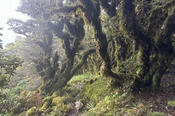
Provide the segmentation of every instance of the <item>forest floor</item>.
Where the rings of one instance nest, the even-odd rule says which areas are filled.
[[[175,102],[171,103],[171,101],[175,101],[175,72],[171,72],[173,73],[164,74],[164,76],[162,78],[161,87],[160,91],[156,92],[152,93],[154,92],[144,92],[140,93],[137,97],[139,97],[140,100],[144,102],[146,103],[144,104],[151,104],[150,110],[152,111],[163,112],[169,116],[175,116],[175,107],[173,107]]]
[[[170,74],[165,74],[162,79],[161,87],[160,91],[156,92],[151,92],[149,91],[145,92],[141,92],[138,94],[133,94],[129,92],[126,91],[128,90],[122,90],[119,88],[113,88],[110,84],[110,79],[103,78],[99,78],[97,75],[95,78],[89,77],[87,77],[84,75],[76,77],[76,76],[68,83],[68,87],[64,90],[68,91],[68,94],[68,95],[74,97],[74,100],[72,106],[73,110],[69,113],[65,113],[65,116],[175,116],[175,83],[175,74],[173,73],[168,73]],[[69,91],[71,89],[72,92]],[[74,94],[73,96],[70,94]]]
[[[160,91],[154,92],[146,91],[148,92],[141,92],[135,95],[127,94],[123,98],[119,99],[120,95],[121,97],[124,93],[121,94],[119,90],[115,91],[114,90],[110,90],[110,94],[106,94],[104,97],[100,98],[100,100],[98,104],[97,101],[94,105],[94,107],[91,103],[92,107],[87,110],[83,111],[84,109],[80,112],[91,111],[87,113],[84,113],[85,116],[95,115],[99,114],[101,116],[149,116],[175,116],[175,72],[171,72],[171,73],[164,74],[164,76],[162,78],[161,87]],[[95,89],[104,87],[97,83],[95,87],[97,88],[93,88],[93,83],[96,83],[93,81],[89,84],[92,84],[92,91],[96,91]],[[76,85],[78,89],[79,88],[83,87],[84,85]],[[106,101],[110,102],[114,102],[115,103],[111,105],[111,104],[106,103]],[[89,99],[89,103],[93,101],[93,96],[92,99]],[[120,110],[115,110],[112,108],[117,108]],[[86,96],[85,92],[81,92],[85,95],[82,96]],[[123,103],[119,100],[121,100],[126,103]],[[120,107],[115,107],[115,105],[117,105]],[[95,112],[98,114],[93,113],[91,112]],[[118,95],[114,94],[117,93],[118,93]],[[98,95],[95,97],[99,97]],[[114,99],[118,99],[117,101]],[[87,101],[85,104],[87,105]],[[98,78],[97,80],[94,81],[98,81]],[[71,114],[68,115],[72,116]],[[110,88],[111,87],[107,88],[110,89]],[[83,90],[86,91],[86,90],[87,89]],[[89,97],[88,94],[87,97]],[[101,107],[103,108],[98,108]],[[110,112],[112,113],[107,113]],[[112,98],[111,96],[112,94]],[[100,103],[101,101],[101,105]]]
[[[68,83],[64,89],[61,95],[55,92],[50,96],[44,97],[42,101],[42,106],[28,110],[27,112],[32,111],[36,111],[32,113],[34,115],[26,115],[29,116],[175,116],[175,73],[173,72],[164,75],[162,79],[161,87],[160,91],[156,92],[151,92],[149,91],[145,92],[141,92],[137,94],[134,94],[126,90],[120,88],[116,88],[111,85],[111,80],[108,78],[102,78],[98,75],[92,75],[86,74],[74,76]],[[42,112],[42,115],[38,113],[36,112]],[[22,116],[24,115],[19,115]]]

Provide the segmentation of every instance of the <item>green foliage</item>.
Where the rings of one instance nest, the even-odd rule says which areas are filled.
[[[25,78],[24,80],[20,80],[15,87],[11,88],[11,93],[19,95],[21,91],[22,91],[26,88],[26,84],[27,80]]]
[[[117,104],[116,99],[110,96],[106,96],[106,97],[103,98],[105,99],[101,99],[95,106],[96,107],[92,107],[89,111],[94,112],[100,114],[111,114],[115,115],[115,113],[116,113],[118,108],[116,104]]]
[[[55,116],[61,116],[65,113],[69,113],[72,109],[72,103],[71,105],[72,99],[71,97],[63,96],[62,97],[60,96],[51,97],[53,96],[50,97],[46,97],[43,101],[44,102],[41,108],[40,107],[40,111],[44,112],[45,113],[50,115],[50,116],[54,115]]]
[[[3,114],[7,114],[11,113],[12,108],[17,104],[19,96],[19,94],[17,94],[20,90],[24,89],[24,86],[21,86],[25,83],[24,82],[20,82],[16,87],[12,88],[7,88],[8,82],[9,82],[11,77],[15,74],[15,70],[22,64],[23,60],[15,56],[13,56],[2,50],[0,50],[0,91],[1,89],[0,95],[1,93],[0,100],[0,111],[3,116]]]
[[[0,88],[1,88],[8,84],[9,81],[6,75],[5,74],[1,74],[0,77]]]
[[[13,113],[13,109],[17,106],[19,105],[19,93],[23,90],[25,89],[26,84],[26,80],[21,80],[15,87],[11,88],[1,89],[0,102],[0,113],[1,111],[0,115],[3,114],[8,114]]]
[[[6,50],[11,51],[9,50],[13,50],[19,47],[20,45],[21,47],[21,41],[15,41],[15,43],[11,43],[6,45]]]
[[[5,53],[7,52],[1,51],[0,52],[0,83],[1,87],[0,85],[1,88],[6,85],[7,85],[7,84],[10,79],[10,77],[14,75],[15,73],[15,71],[17,68],[18,67],[22,64],[23,60],[15,56],[10,56],[12,55]]]

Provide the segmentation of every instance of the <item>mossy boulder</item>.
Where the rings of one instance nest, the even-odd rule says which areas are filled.
[[[54,113],[55,111],[56,116],[59,115],[57,116],[62,116],[63,114],[68,113],[73,109],[71,104],[68,104],[61,103],[57,104],[57,105],[52,107],[53,112],[51,113]]]
[[[166,113],[160,112],[149,112],[148,111],[147,116],[169,116],[165,114]]]
[[[71,102],[68,101],[70,100],[69,97],[64,97],[66,96],[62,97],[59,96],[54,98],[53,97],[52,104],[51,103],[53,111],[59,112],[57,111],[61,112],[59,111],[64,112],[68,112],[73,109],[72,108]]]
[[[72,106],[71,103],[73,99],[71,97],[67,96],[57,96],[57,95],[56,91],[52,96],[45,97],[42,101],[43,101],[43,105],[42,106],[39,110],[40,112],[44,112],[46,114],[53,114],[57,116],[58,114],[58,116],[62,116],[64,112],[65,113],[68,112],[72,110]]]

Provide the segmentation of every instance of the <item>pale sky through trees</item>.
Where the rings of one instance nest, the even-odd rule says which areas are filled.
[[[4,46],[5,45],[8,43],[14,42],[15,38],[17,34],[16,34],[13,32],[7,29],[9,28],[7,24],[6,24],[8,20],[8,19],[13,18],[22,20],[26,20],[28,17],[25,15],[21,13],[17,12],[16,11],[17,8],[20,4],[20,0],[0,0],[0,27],[3,27],[3,30],[0,31],[1,34],[2,32],[3,36],[1,38]]]

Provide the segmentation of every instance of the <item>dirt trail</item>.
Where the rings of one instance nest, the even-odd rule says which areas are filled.
[[[151,92],[142,93],[138,96],[142,99],[143,102],[144,100],[145,104],[150,104],[150,111],[164,112],[164,113],[169,115],[167,116],[175,116],[175,107],[172,107],[168,105],[168,101],[175,101],[175,72],[170,72],[172,73],[165,74],[163,75],[161,83],[161,89],[160,91],[155,93]]]

